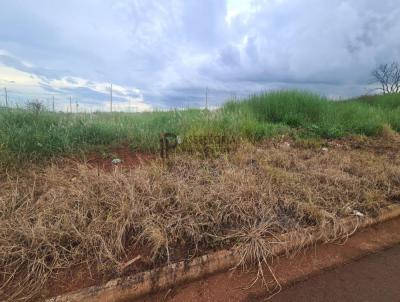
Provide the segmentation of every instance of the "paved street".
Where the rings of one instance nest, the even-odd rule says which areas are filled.
[[[292,287],[285,290],[269,301],[276,302],[287,302],[291,301],[302,302],[322,301],[327,302],[331,301],[362,302],[385,302],[400,301],[400,244],[396,246],[384,251],[363,258],[358,261],[349,263],[331,271],[325,272],[306,281],[296,284]]]

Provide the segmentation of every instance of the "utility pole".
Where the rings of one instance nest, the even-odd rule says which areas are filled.
[[[72,114],[72,98],[70,95],[69,100],[69,104],[70,106],[69,105],[70,109],[70,113]]]
[[[206,94],[205,107],[206,111],[208,108],[208,87],[206,87]]]
[[[112,91],[113,93],[112,89],[112,85],[111,83],[110,94],[110,112],[114,111],[113,110],[113,95]]]
[[[55,105],[54,96],[52,96],[52,111],[55,112]]]
[[[76,113],[78,113],[78,109],[79,105],[77,99],[76,100]]]
[[[4,88],[5,94],[5,106],[8,107],[8,99],[7,88],[6,87]]]

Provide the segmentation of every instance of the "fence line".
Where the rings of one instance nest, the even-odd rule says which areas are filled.
[[[198,106],[194,107],[187,106],[175,107],[153,107],[149,110],[143,109],[130,98],[123,102],[117,101],[116,103],[110,91],[109,99],[105,98],[96,105],[89,104],[86,102],[80,102],[78,97],[71,95],[63,95],[47,93],[34,94],[32,93],[24,93],[11,91],[5,87],[0,95],[0,107],[3,107],[19,109],[27,108],[29,103],[36,102],[41,104],[46,111],[55,112],[83,113],[106,112],[120,112],[131,113],[151,111],[159,111],[164,112],[174,110],[201,109],[214,109],[220,106],[211,104],[209,90],[207,87],[204,98],[203,105],[196,99]],[[243,99],[243,97],[238,97],[237,93],[235,92],[230,94],[227,100],[235,101],[239,101]]]

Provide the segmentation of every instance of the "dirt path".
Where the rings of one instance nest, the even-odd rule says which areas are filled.
[[[269,300],[272,302],[285,302],[292,301],[303,302],[322,301],[327,302],[332,301],[364,302],[371,301],[400,301],[400,244],[396,246],[384,251],[379,252],[343,266],[313,277],[306,281],[296,284],[292,287],[285,290],[280,294]]]
[[[292,258],[283,258],[273,264],[274,270],[285,289],[269,301],[396,301],[400,301],[400,218],[361,231],[349,239],[344,245],[336,244],[325,244],[306,251]],[[237,301],[263,301],[267,294],[265,288],[259,283],[247,290],[242,289],[254,280],[255,272],[228,272],[209,277],[205,279],[138,300],[147,302],[164,301],[184,302],[189,301]],[[382,252],[378,252],[392,246],[396,247]],[[327,286],[332,282],[332,287]],[[295,284],[301,281],[305,282]]]

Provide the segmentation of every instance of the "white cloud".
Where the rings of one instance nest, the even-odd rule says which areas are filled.
[[[38,99],[44,102],[49,106],[49,102],[53,97],[57,100],[56,104],[57,110],[63,110],[67,111],[71,110],[69,99],[73,98],[73,104],[79,103],[80,109],[88,111],[95,110],[107,111],[110,107],[109,103],[110,97],[110,83],[89,81],[78,77],[66,77],[50,78],[39,76],[29,72],[31,70],[35,70],[35,66],[31,65],[26,65],[21,62],[19,68],[26,71],[6,66],[0,62],[0,74],[3,76],[0,79],[0,85],[7,87],[9,104],[23,106],[29,99]],[[113,94],[115,102],[113,107],[115,110],[132,111],[147,111],[152,110],[152,107],[144,101],[142,92],[137,88],[118,85],[113,85]],[[5,103],[5,94],[2,101]],[[13,57],[13,59],[19,62],[17,58]]]

